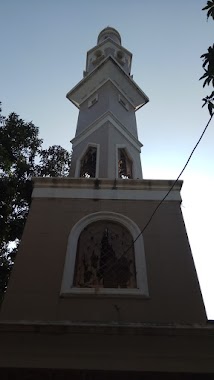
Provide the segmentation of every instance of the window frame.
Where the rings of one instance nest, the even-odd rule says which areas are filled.
[[[92,296],[132,296],[149,298],[148,287],[145,254],[143,237],[140,233],[139,227],[129,218],[121,214],[110,212],[97,212],[86,216],[76,223],[73,227],[69,235],[65,262],[63,275],[60,295],[64,297],[85,295]],[[79,237],[83,229],[88,225],[99,220],[106,220],[121,224],[129,231],[134,241],[137,237],[134,247],[135,263],[137,288],[84,288],[74,287],[73,285],[75,270],[77,247]]]

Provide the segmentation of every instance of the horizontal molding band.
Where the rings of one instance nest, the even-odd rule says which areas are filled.
[[[36,187],[33,191],[32,198],[58,198],[89,199],[100,199],[123,200],[155,200],[159,201],[163,199],[168,191],[164,190],[137,190],[131,189],[127,190],[117,189],[96,189],[72,188],[46,187]],[[180,191],[174,189],[166,198],[167,201],[181,201]]]
[[[7,320],[2,320],[0,323],[0,332],[9,332],[18,333],[22,332],[33,333],[46,333],[50,334],[50,331],[64,334],[67,333],[82,333],[84,332],[92,334],[97,333],[103,333],[114,334],[119,332],[122,334],[129,334],[131,333],[139,335],[145,335],[162,336],[164,340],[166,336],[172,339],[172,336],[178,335],[182,336],[188,336],[188,338],[196,336],[210,337],[212,340],[214,336],[214,327],[213,323],[208,323],[204,325],[196,324],[168,323],[170,324],[134,322],[107,322],[109,323],[101,322],[92,323],[91,321],[87,322],[74,322],[66,320],[55,321],[51,320],[47,321],[29,320],[15,320],[11,321]]]

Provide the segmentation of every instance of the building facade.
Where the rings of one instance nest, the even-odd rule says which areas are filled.
[[[96,46],[88,51],[83,79],[66,96],[79,110],[76,134],[72,141],[73,149],[70,177],[64,178],[35,178],[31,206],[19,251],[1,311],[0,334],[0,373],[9,379],[20,375],[24,378],[63,378],[96,379],[101,376],[107,379],[120,377],[149,379],[164,378],[176,379],[185,378],[212,378],[214,371],[214,326],[207,321],[205,310],[180,206],[182,181],[143,179],[140,157],[142,145],[138,139],[135,112],[150,100],[134,81],[131,72],[132,54],[122,46],[120,34],[113,28],[108,27],[100,32]],[[158,206],[158,210],[149,224],[149,220]],[[169,194],[159,208],[160,201]]]

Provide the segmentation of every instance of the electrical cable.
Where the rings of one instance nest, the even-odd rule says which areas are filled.
[[[134,244],[140,236],[141,235],[143,234],[153,218],[155,214],[161,205],[165,200],[172,190],[176,184],[186,168],[192,156],[203,137],[212,119],[213,115],[212,113],[200,137],[190,154],[183,168],[178,176],[166,194],[156,207],[150,217],[148,221],[137,237],[135,239],[132,244]],[[125,253],[131,248],[129,247],[126,252],[123,253]]]
[[[157,211],[162,204],[171,192],[181,176],[186,168],[193,154],[198,146],[204,135],[212,119],[213,115],[212,113],[201,135],[193,149],[190,154],[184,166],[176,179],[166,194],[156,207],[152,213],[149,219],[145,225],[144,227],[133,241],[131,245],[123,252],[122,256],[126,254],[132,247],[138,239],[145,231],[147,227],[148,227]],[[109,270],[114,267],[113,266],[109,268],[107,269]]]

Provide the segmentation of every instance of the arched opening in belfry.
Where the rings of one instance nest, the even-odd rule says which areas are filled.
[[[95,178],[96,176],[96,171],[97,153],[97,148],[95,147],[90,146],[87,150],[80,162],[80,177],[89,178]]]
[[[132,162],[127,153],[125,149],[126,148],[122,148],[118,149],[118,177],[124,179],[128,179],[132,178]]]

